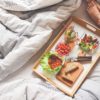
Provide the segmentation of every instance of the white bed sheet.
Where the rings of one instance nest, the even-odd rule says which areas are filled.
[[[41,49],[40,50],[37,54],[28,61],[27,64],[25,64],[22,68],[17,71],[13,73],[14,74],[9,76],[2,82],[5,82],[15,80],[20,78],[29,79],[35,77],[36,77],[38,76],[34,73],[33,73],[32,69],[34,65],[35,62],[37,61],[44,51],[48,46],[53,39],[55,35],[53,35],[50,40],[51,41],[47,41],[49,42]],[[79,8],[71,15],[76,16],[82,18],[90,23],[91,23],[96,27],[98,28],[89,17],[87,14],[86,9],[86,2],[84,1],[80,8]],[[63,26],[60,26],[60,28],[58,28],[55,32],[56,35],[58,33],[58,29],[61,30],[59,29]],[[100,61],[99,61],[96,66],[99,67],[100,65]],[[94,74],[93,72],[92,75]]]
[[[35,77],[37,78],[38,76],[34,73],[33,73],[32,69],[36,60],[38,59],[47,47],[54,37],[52,37],[50,41],[38,52],[35,56],[30,59],[30,61],[28,61],[28,63],[23,66],[23,67],[12,74],[6,78],[1,82],[1,86],[6,83],[16,80],[22,79],[28,79],[28,80]],[[92,98],[92,94],[85,93],[85,96],[83,95],[83,97],[77,96],[81,94],[79,93],[83,93],[84,94],[84,91],[81,91],[84,90],[86,85],[88,86],[89,81],[96,80],[94,81],[98,81],[99,84],[100,80],[100,60],[98,64],[97,62],[96,68],[95,68],[93,73],[89,76],[89,79],[92,79],[88,81],[83,85],[82,90],[79,90],[79,92],[75,95],[77,95],[75,100],[82,100],[80,99],[85,100],[87,99],[85,98],[86,96],[88,97],[88,100],[97,100],[97,99],[98,96],[98,99],[99,98],[98,91],[94,92],[98,94],[95,95],[97,96],[97,97],[94,97],[94,95]],[[86,4],[84,1],[83,4],[80,8],[80,9],[77,10],[73,15],[84,18],[86,20],[91,22],[91,21],[87,15],[85,11],[85,8]],[[15,100],[27,100],[23,98],[25,97],[22,97],[22,99],[16,98],[18,99],[12,99]],[[63,100],[67,99],[64,97],[66,96],[62,97],[64,96],[59,96],[61,97],[57,100],[60,100],[60,98],[63,98]],[[19,82],[18,80],[18,83],[25,82],[22,80]],[[32,82],[31,84],[32,86],[32,84],[34,81],[35,80],[30,81]],[[91,88],[89,89],[93,89],[90,87],[93,87],[93,85],[89,87]],[[68,100],[71,100],[71,98],[68,98]],[[30,83],[27,85],[30,86]],[[5,100],[7,99],[3,99],[1,100]],[[54,33],[57,34],[57,32]],[[97,84],[98,86],[100,85],[98,84]],[[93,98],[95,99],[90,99]],[[28,99],[31,100],[33,99]],[[12,84],[11,86],[13,86]],[[98,88],[100,88],[99,86]],[[38,98],[37,100],[39,100]],[[45,100],[44,98],[43,100]],[[47,100],[49,100],[48,98]],[[34,89],[34,86],[33,87]],[[21,87],[20,88],[21,90]]]

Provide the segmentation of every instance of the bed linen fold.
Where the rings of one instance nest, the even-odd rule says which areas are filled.
[[[49,39],[52,35],[52,32],[64,21],[71,15],[73,11],[74,11],[80,6],[81,2],[81,0],[0,0],[0,82],[4,79],[9,75],[10,75],[22,67],[25,63],[29,61],[29,59],[37,53]],[[38,79],[28,79],[30,80],[21,79],[7,83],[3,84],[0,83],[0,100],[41,100],[42,97],[43,99],[44,100],[61,100],[63,97],[63,100],[99,100],[100,98],[100,93],[99,95],[100,87],[100,76],[99,72],[97,74],[98,78],[95,80],[94,76],[95,74],[92,74],[85,82],[76,94],[74,98],[72,98],[64,94],[49,84],[37,78]],[[100,71],[100,69],[99,64],[98,66],[94,72],[95,73],[97,72],[97,70]]]

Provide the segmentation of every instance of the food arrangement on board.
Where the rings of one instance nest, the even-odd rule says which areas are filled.
[[[98,35],[100,32],[98,29],[93,27],[83,20],[79,18],[73,17],[70,18],[70,19],[62,29],[51,44],[49,46],[46,50],[42,56],[36,63],[34,69],[33,67],[34,72],[40,76],[51,84],[59,89],[70,96],[73,96],[78,89],[84,81],[87,76],[92,69],[99,58],[100,57],[100,53],[99,51],[100,47],[99,42],[100,40]]]
[[[74,31],[74,27],[72,26],[65,30],[65,32],[63,34],[64,39],[57,44],[54,51],[52,51],[52,50],[44,55],[41,60],[40,63],[43,70],[43,71],[52,76],[53,75],[55,75],[57,79],[64,83],[65,84],[71,87],[75,82],[78,78],[81,73],[83,72],[84,68],[81,62],[87,62],[87,61],[91,62],[92,60],[92,56],[86,55],[86,53],[91,52],[92,52],[96,49],[98,48],[99,44],[98,39],[93,37],[90,35],[85,34],[83,38],[79,38],[78,35],[78,33]],[[75,59],[75,57],[69,58],[66,59],[66,57],[70,55],[71,52],[78,43],[79,47],[80,50],[79,53]],[[80,53],[81,50],[81,55]]]

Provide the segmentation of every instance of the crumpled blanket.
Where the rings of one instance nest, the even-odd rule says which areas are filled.
[[[30,79],[28,80],[21,79],[11,82],[1,85],[0,86],[0,100],[100,100],[100,92],[99,94],[100,88],[100,83],[96,82],[92,80],[89,80],[85,81],[85,82],[79,91],[75,94],[74,98],[72,98],[64,94],[58,90],[54,87],[53,88],[50,84],[46,83],[45,83],[39,79]]]
[[[0,0],[0,80],[4,79],[7,76],[15,71],[21,67],[44,45],[49,39],[52,34],[53,30],[57,28],[60,24],[62,22],[68,18],[74,10],[78,8],[81,2],[81,0],[38,0]],[[41,10],[38,9],[42,8],[41,9]],[[52,6],[50,7],[47,6]]]
[[[79,7],[81,3],[81,0],[0,0],[0,81],[1,81],[6,77],[20,68],[33,56],[37,53],[42,46],[48,41],[52,34],[53,30],[54,30],[64,21],[71,15],[71,13]],[[100,98],[100,93],[99,95],[100,87],[100,69],[99,65],[98,65],[94,72],[85,82],[81,88],[76,94],[74,98],[68,97],[70,96],[65,95],[61,92],[48,84],[39,79],[25,80],[23,79],[4,84],[0,84],[0,100],[62,100],[73,100],[71,99],[78,100],[99,100]]]

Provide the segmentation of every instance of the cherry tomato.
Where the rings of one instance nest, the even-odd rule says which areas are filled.
[[[61,43],[57,45],[56,50],[58,53],[59,54],[63,56],[69,54],[69,53],[71,50],[70,46],[69,45],[64,43]]]

